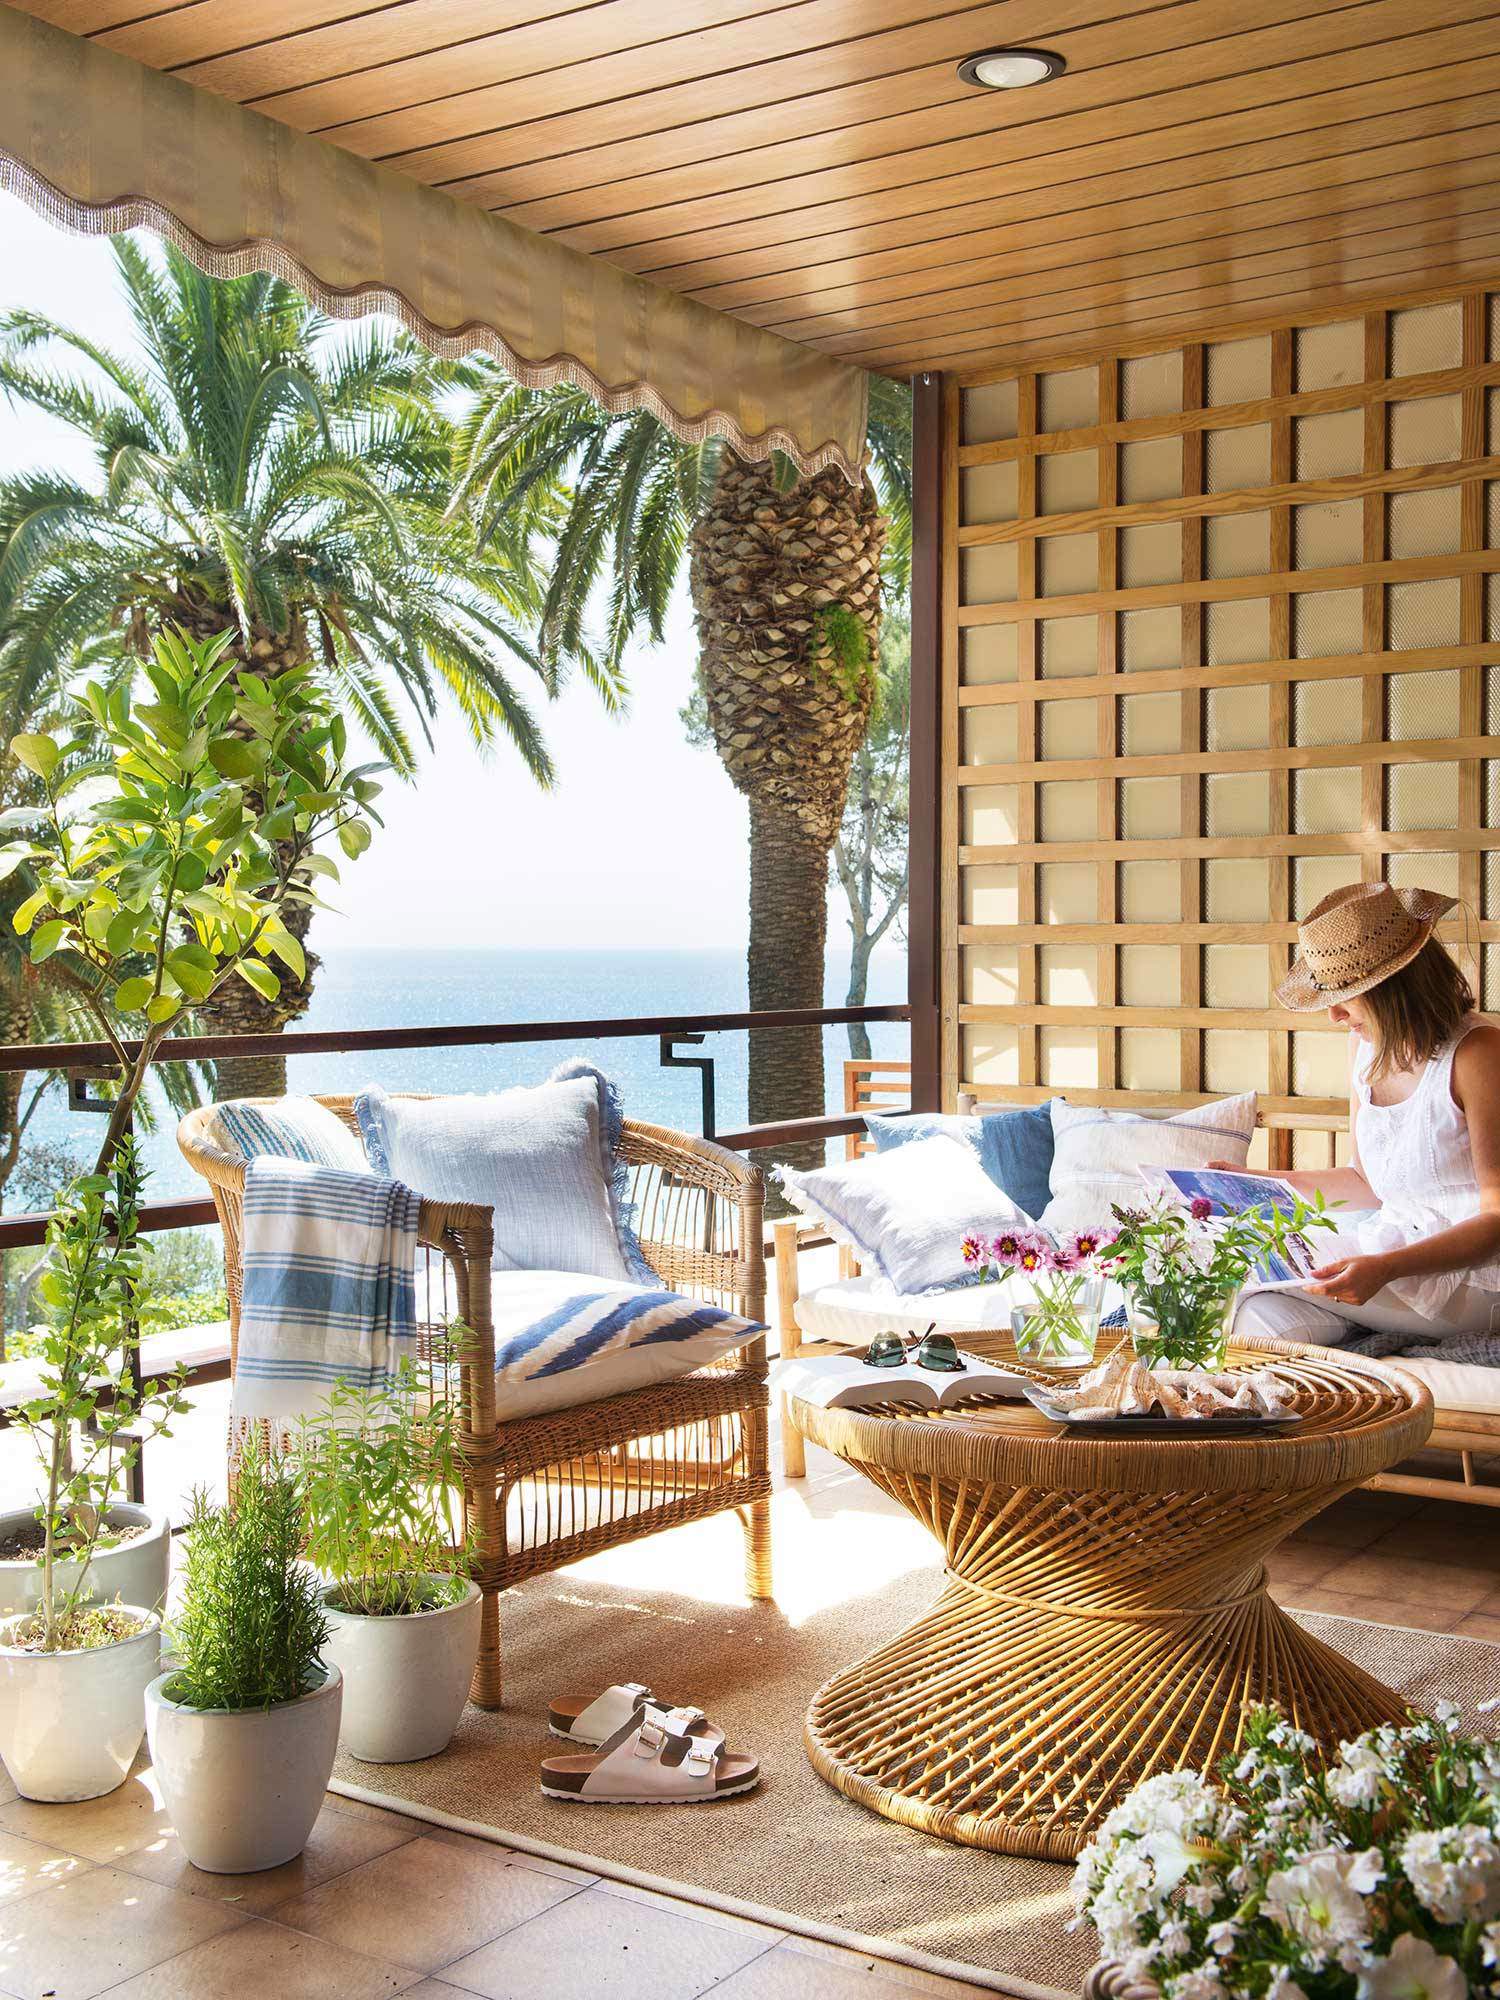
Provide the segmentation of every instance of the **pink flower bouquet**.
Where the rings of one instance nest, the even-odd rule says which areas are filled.
[[[1019,1354],[1057,1365],[1086,1364],[1093,1356],[1103,1290],[1102,1264],[1112,1241],[1101,1231],[1081,1231],[1056,1243],[1041,1230],[1019,1229],[986,1240],[970,1235],[961,1246],[963,1259],[982,1281],[1009,1277],[1022,1281],[1033,1296],[1012,1306],[1012,1328]]]

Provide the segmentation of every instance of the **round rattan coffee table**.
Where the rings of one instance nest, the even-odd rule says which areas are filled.
[[[1432,1402],[1422,1383],[1389,1365],[1314,1349],[1251,1341],[1235,1347],[1231,1366],[1271,1366],[1292,1386],[1302,1422],[1292,1431],[1262,1438],[1123,1439],[1066,1433],[1027,1404],[988,1402],[937,1415],[892,1403],[871,1411],[826,1410],[798,1400],[795,1419],[808,1437],[856,1467],[932,1529],[943,1550],[948,1579],[936,1603],[903,1632],[820,1688],[808,1712],[804,1741],[815,1769],[849,1797],[900,1823],[959,1843],[1046,1858],[1072,1859],[1125,1791],[1157,1770],[1212,1767],[1237,1742],[1246,1708],[1272,1699],[1313,1736],[1330,1743],[1404,1714],[1397,1696],[1287,1617],[1267,1594],[1263,1560],[1289,1533],[1341,1494],[1418,1449],[1432,1426]]]

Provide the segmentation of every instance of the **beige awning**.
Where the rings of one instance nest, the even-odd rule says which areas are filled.
[[[213,276],[259,269],[277,273],[332,315],[389,311],[439,353],[489,350],[527,387],[574,383],[612,412],[646,407],[688,442],[718,434],[751,459],[780,449],[809,473],[831,463],[857,478],[864,447],[867,383],[862,370],[702,305],[24,14],[0,5],[0,184],[62,226],[102,235],[144,226],[162,233]]]

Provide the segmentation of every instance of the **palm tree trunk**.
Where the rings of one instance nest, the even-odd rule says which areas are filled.
[[[827,847],[807,832],[797,816],[772,802],[750,801],[750,884],[748,986],[752,1011],[822,1007],[827,925]],[[751,1031],[750,1046],[749,1115],[752,1125],[822,1115],[826,1108],[822,1029],[815,1027]],[[824,1163],[824,1141],[813,1140],[752,1152],[752,1159],[764,1169],[776,1161],[807,1169]]]

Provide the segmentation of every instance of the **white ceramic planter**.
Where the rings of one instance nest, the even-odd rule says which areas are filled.
[[[46,1802],[74,1802],[104,1795],[123,1784],[142,1740],[145,1723],[144,1693],[158,1672],[161,1630],[156,1611],[126,1605],[140,1621],[140,1630],[130,1637],[98,1648],[48,1654],[30,1653],[6,1642],[9,1627],[0,1627],[0,1757],[18,1791],[26,1798]]]
[[[170,1517],[137,1504],[121,1502],[108,1509],[107,1520],[112,1526],[140,1525],[145,1531],[116,1547],[97,1551],[89,1564],[87,1582],[89,1597],[102,1602],[118,1601],[160,1611],[165,1603],[170,1562]],[[0,1616],[33,1609],[40,1597],[42,1570],[32,1558],[0,1560]],[[35,1522],[33,1508],[0,1511],[0,1539]],[[66,1562],[58,1567],[64,1589],[72,1590],[79,1565]]]
[[[322,1805],[337,1748],[343,1683],[337,1667],[328,1666],[323,1684],[300,1698],[265,1709],[200,1711],[172,1701],[165,1691],[174,1674],[162,1674],[145,1690],[146,1721],[154,1769],[184,1852],[195,1867],[208,1872],[251,1873],[279,1866],[302,1852]]]
[[[360,1761],[383,1763],[413,1761],[433,1756],[447,1747],[464,1709],[477,1657],[480,1632],[481,1593],[471,1582],[463,1599],[435,1610],[399,1616],[361,1616],[341,1610],[331,1601],[336,1587],[326,1587],[323,1601],[331,1632],[324,1656],[340,1665],[345,1681],[342,1734],[346,1749]]]

